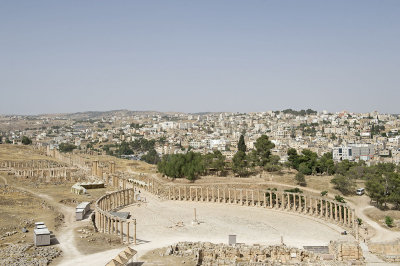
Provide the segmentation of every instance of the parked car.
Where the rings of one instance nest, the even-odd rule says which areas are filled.
[[[364,188],[360,188],[356,190],[356,194],[359,195],[363,195],[365,193],[365,189]]]

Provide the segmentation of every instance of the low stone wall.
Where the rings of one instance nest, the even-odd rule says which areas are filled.
[[[369,251],[375,254],[384,260],[388,262],[400,262],[400,239],[399,241],[388,243],[369,243],[368,248],[369,246]]]
[[[124,219],[117,216],[111,214],[110,212],[118,208],[124,207],[131,204],[135,202],[134,197],[134,188],[116,191],[108,194],[101,197],[96,201],[95,208],[95,226],[99,232],[109,234],[113,234],[117,235],[121,237],[121,243],[124,243],[125,239],[127,243],[131,243],[131,238],[130,233],[133,232],[133,243],[136,244],[136,219]],[[126,227],[126,233],[123,232]],[[133,227],[131,231],[129,230]]]
[[[358,261],[363,260],[363,256],[361,247],[359,246],[357,242],[349,242],[333,241],[329,244],[329,248],[330,254],[334,255],[335,260],[340,261]]]
[[[256,245],[251,246],[242,244],[238,245],[215,244],[207,242],[181,242],[166,249],[165,255],[170,255],[191,258],[198,265],[203,265],[207,266],[216,265],[222,266],[233,265],[241,265],[245,266],[252,265],[349,265],[349,263],[356,262],[359,264],[363,263],[362,257],[357,259],[352,257],[340,256],[335,253],[330,256],[324,256],[305,250],[288,247],[284,245],[276,245],[272,246]],[[334,247],[346,245],[344,243],[336,244],[335,243]],[[322,260],[326,257],[330,259],[325,262]],[[346,244],[350,247],[354,247],[354,244]],[[359,246],[355,243],[355,247]],[[337,250],[333,249],[334,252]]]

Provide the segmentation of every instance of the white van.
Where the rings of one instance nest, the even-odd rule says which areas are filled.
[[[365,193],[365,189],[364,188],[360,188],[356,190],[356,194],[359,195],[363,195]]]

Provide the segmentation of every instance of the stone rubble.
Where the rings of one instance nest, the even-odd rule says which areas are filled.
[[[350,260],[343,260],[348,258],[343,256],[337,259],[333,259],[325,260],[323,255],[318,254],[305,250],[279,245],[270,246],[256,245],[251,246],[242,244],[233,245],[221,244],[215,244],[207,242],[180,242],[165,249],[165,252],[160,254],[160,256],[173,256],[184,257],[190,259],[196,263],[196,265],[212,266],[216,265],[221,266],[235,265],[248,266],[255,265],[259,266],[264,265],[347,265],[351,264],[356,265],[364,265],[362,259],[358,260],[353,260],[349,257]],[[348,245],[349,250],[351,245]]]
[[[32,244],[8,244],[0,247],[0,265],[16,266],[47,265],[53,260],[59,256],[60,256],[61,252],[58,248],[52,247],[36,247]]]

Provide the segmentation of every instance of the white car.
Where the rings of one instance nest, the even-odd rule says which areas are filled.
[[[363,195],[365,193],[365,189],[364,188],[360,188],[356,190],[356,194],[359,195]]]

